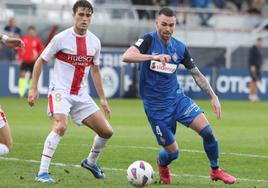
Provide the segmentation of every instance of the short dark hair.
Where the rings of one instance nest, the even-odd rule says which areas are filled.
[[[78,2],[77,0],[75,4],[74,4],[72,9],[74,14],[76,13],[79,7],[81,7],[88,8],[93,14],[93,7],[89,1],[85,0],[78,0]]]
[[[175,12],[171,9],[167,7],[165,7],[161,9],[158,14],[160,17],[160,15],[164,15],[170,17],[171,17],[175,16]]]
[[[35,26],[31,25],[29,26],[28,26],[27,30],[36,30]]]

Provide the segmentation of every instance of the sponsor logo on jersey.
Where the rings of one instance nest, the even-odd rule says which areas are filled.
[[[158,61],[154,61],[152,60],[150,65],[150,69],[154,71],[159,72],[171,74],[175,72],[177,68],[177,65],[168,63],[162,63]]]
[[[141,47],[139,46],[143,43],[144,39],[138,39],[135,44],[136,46]]]
[[[72,55],[68,54],[67,57],[68,60],[79,62],[90,62],[91,61],[93,57],[91,56],[76,55]]]
[[[54,56],[58,59],[64,62],[72,64],[74,66],[88,66],[93,65],[93,58],[95,57],[91,56],[77,55],[76,55],[64,53],[64,52],[61,51],[59,52]]]
[[[197,112],[201,109],[194,103],[192,104],[188,107],[184,113],[185,116],[188,117],[189,117],[192,111],[193,111]]]

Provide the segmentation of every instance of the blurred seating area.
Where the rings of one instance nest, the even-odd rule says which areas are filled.
[[[264,37],[266,46],[267,46],[268,26],[268,0],[90,0],[95,8],[94,17],[93,22],[90,29],[100,38],[104,47],[121,48],[125,48],[135,41],[140,34],[150,31],[154,29],[154,21],[156,14],[160,7],[169,6],[173,8],[177,16],[177,26],[174,35],[182,40],[202,57],[208,49],[220,52],[210,54],[220,54],[222,65],[230,68],[235,63],[231,63],[235,58],[232,57],[239,48],[246,48],[252,45],[256,38],[260,36]],[[33,25],[37,28],[38,34],[42,39],[44,43],[48,42],[54,34],[68,27],[72,24],[72,18],[71,9],[75,0],[22,0],[18,1],[14,0],[0,0],[0,27],[1,32],[11,17],[15,17],[18,25],[24,34],[28,25]],[[209,65],[212,63],[208,62],[203,65]],[[208,59],[208,56],[202,59]]]

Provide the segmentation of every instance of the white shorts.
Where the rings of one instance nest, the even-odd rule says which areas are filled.
[[[92,98],[87,93],[78,95],[71,95],[68,93],[64,91],[60,90],[52,90],[54,91],[49,91],[48,96],[48,106],[47,113],[48,111],[48,116],[51,117],[55,114],[65,114],[66,116],[71,115],[72,119],[77,125],[82,125],[83,123],[82,122],[83,120],[97,111],[100,110],[99,108]]]
[[[3,110],[0,108],[0,128],[2,128],[7,125],[7,119]]]

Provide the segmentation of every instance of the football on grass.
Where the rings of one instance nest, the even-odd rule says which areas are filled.
[[[152,183],[153,183],[153,176],[154,172],[152,166],[147,162],[140,160],[138,161],[136,161],[129,165],[128,169],[127,170],[127,178],[130,184],[131,184],[134,186],[139,186],[141,187],[146,186]]]

